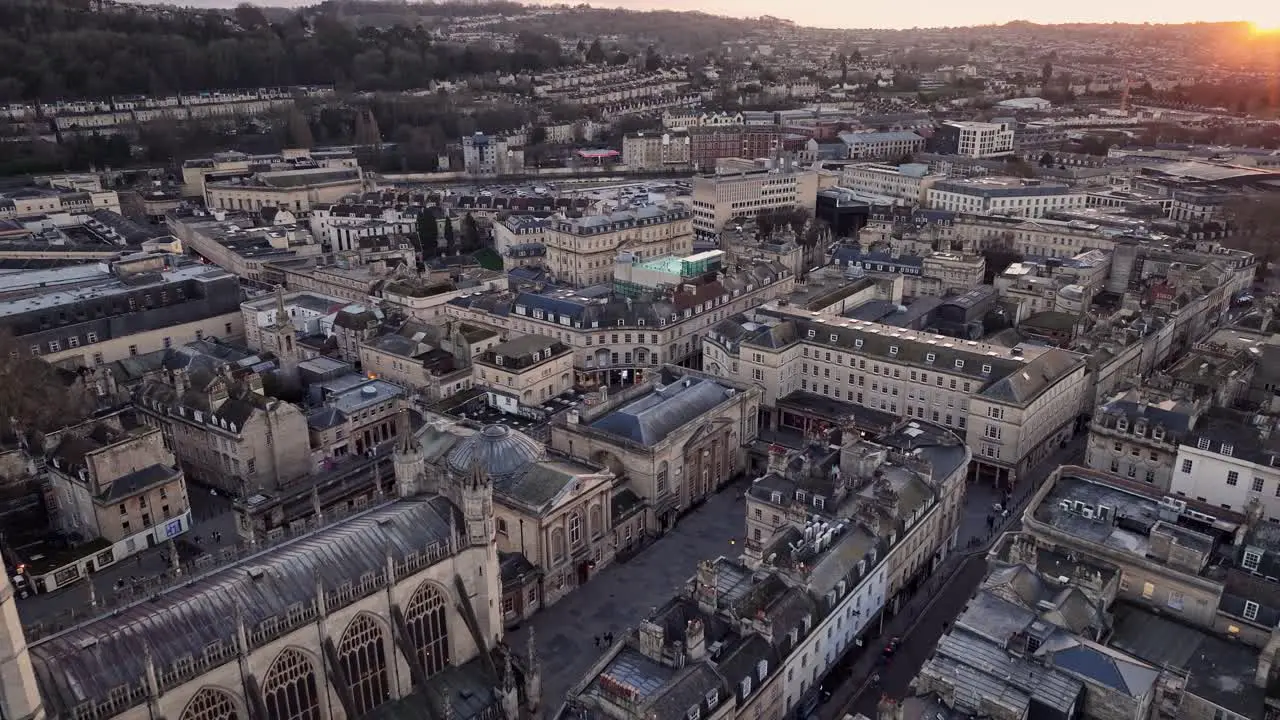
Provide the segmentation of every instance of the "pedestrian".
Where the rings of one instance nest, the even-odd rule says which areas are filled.
[[[142,564],[143,558],[141,554],[136,555],[136,563],[139,568]]]
[[[606,634],[606,646],[612,646],[614,642],[614,633],[611,631]]]
[[[194,537],[195,542],[197,545],[201,544],[201,536],[197,534]]]
[[[597,636],[593,636],[593,640],[594,644],[597,649],[600,647],[600,640],[601,640],[600,636],[596,635]]]

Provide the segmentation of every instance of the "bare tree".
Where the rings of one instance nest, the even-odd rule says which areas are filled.
[[[85,370],[68,370],[57,368],[37,357],[31,357],[8,330],[0,330],[0,376],[5,379],[0,385],[0,436],[11,437],[22,431],[31,430],[45,432],[76,423],[87,417],[91,409],[91,398],[84,381]]]

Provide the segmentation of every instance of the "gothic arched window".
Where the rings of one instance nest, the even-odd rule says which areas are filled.
[[[262,693],[267,716],[273,720],[321,720],[321,712],[315,668],[309,659],[300,651],[286,648],[275,660],[264,678]]]
[[[600,505],[593,505],[589,511],[589,529],[592,539],[600,537],[603,531],[602,524],[602,513]]]
[[[388,680],[385,642],[382,627],[368,615],[360,614],[353,619],[344,634],[338,648],[339,658],[345,680],[349,686],[356,716],[363,716],[390,699],[390,689]]]
[[[239,715],[233,698],[227,693],[221,690],[206,687],[199,690],[190,700],[180,716],[180,720],[239,720]]]
[[[407,607],[405,618],[407,629],[427,678],[434,676],[448,667],[450,663],[450,655],[448,631],[447,603],[444,594],[436,587],[429,583],[423,583],[414,594]]]
[[[583,529],[582,518],[579,512],[573,512],[568,519],[569,536],[570,544],[575,547],[579,546],[583,540]]]

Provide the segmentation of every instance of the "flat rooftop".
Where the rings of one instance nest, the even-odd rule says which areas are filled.
[[[1187,691],[1244,718],[1264,718],[1266,691],[1254,684],[1258,659],[1256,649],[1195,629],[1131,604],[1119,603],[1112,607],[1115,620],[1110,645],[1156,666],[1167,666],[1188,672]]]
[[[349,415],[374,405],[399,398],[405,394],[404,388],[386,381],[373,379],[362,382],[335,392],[327,398],[326,405]]]
[[[1167,532],[1181,545],[1207,554],[1212,552],[1217,534],[1233,532],[1238,525],[1238,514],[1169,496],[1168,501],[1181,503],[1182,511],[1164,504],[1154,490],[1149,494],[1114,483],[1080,473],[1063,472],[1033,512],[1035,519],[1078,538],[1152,560],[1150,535],[1157,531]],[[1104,520],[1099,509],[1110,509],[1111,520]]]
[[[149,281],[128,284],[99,266],[92,266],[96,275],[89,275],[85,271],[88,266],[78,266],[42,272],[56,275],[66,272],[65,278],[77,278],[77,280],[62,283],[67,285],[83,283],[72,289],[43,293],[33,293],[28,296],[0,302],[0,316],[11,316],[44,309],[50,309],[90,300],[126,294],[143,288],[174,284],[189,280],[200,280],[207,281],[234,277],[229,273],[215,266],[203,265],[191,265],[165,269],[161,272],[136,276]],[[0,293],[19,292],[24,288],[34,291],[31,273],[22,272],[0,274]]]

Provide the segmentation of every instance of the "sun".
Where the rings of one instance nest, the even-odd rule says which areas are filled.
[[[1254,35],[1275,35],[1280,34],[1280,17],[1276,17],[1268,20],[1253,21],[1249,23],[1250,32]]]

